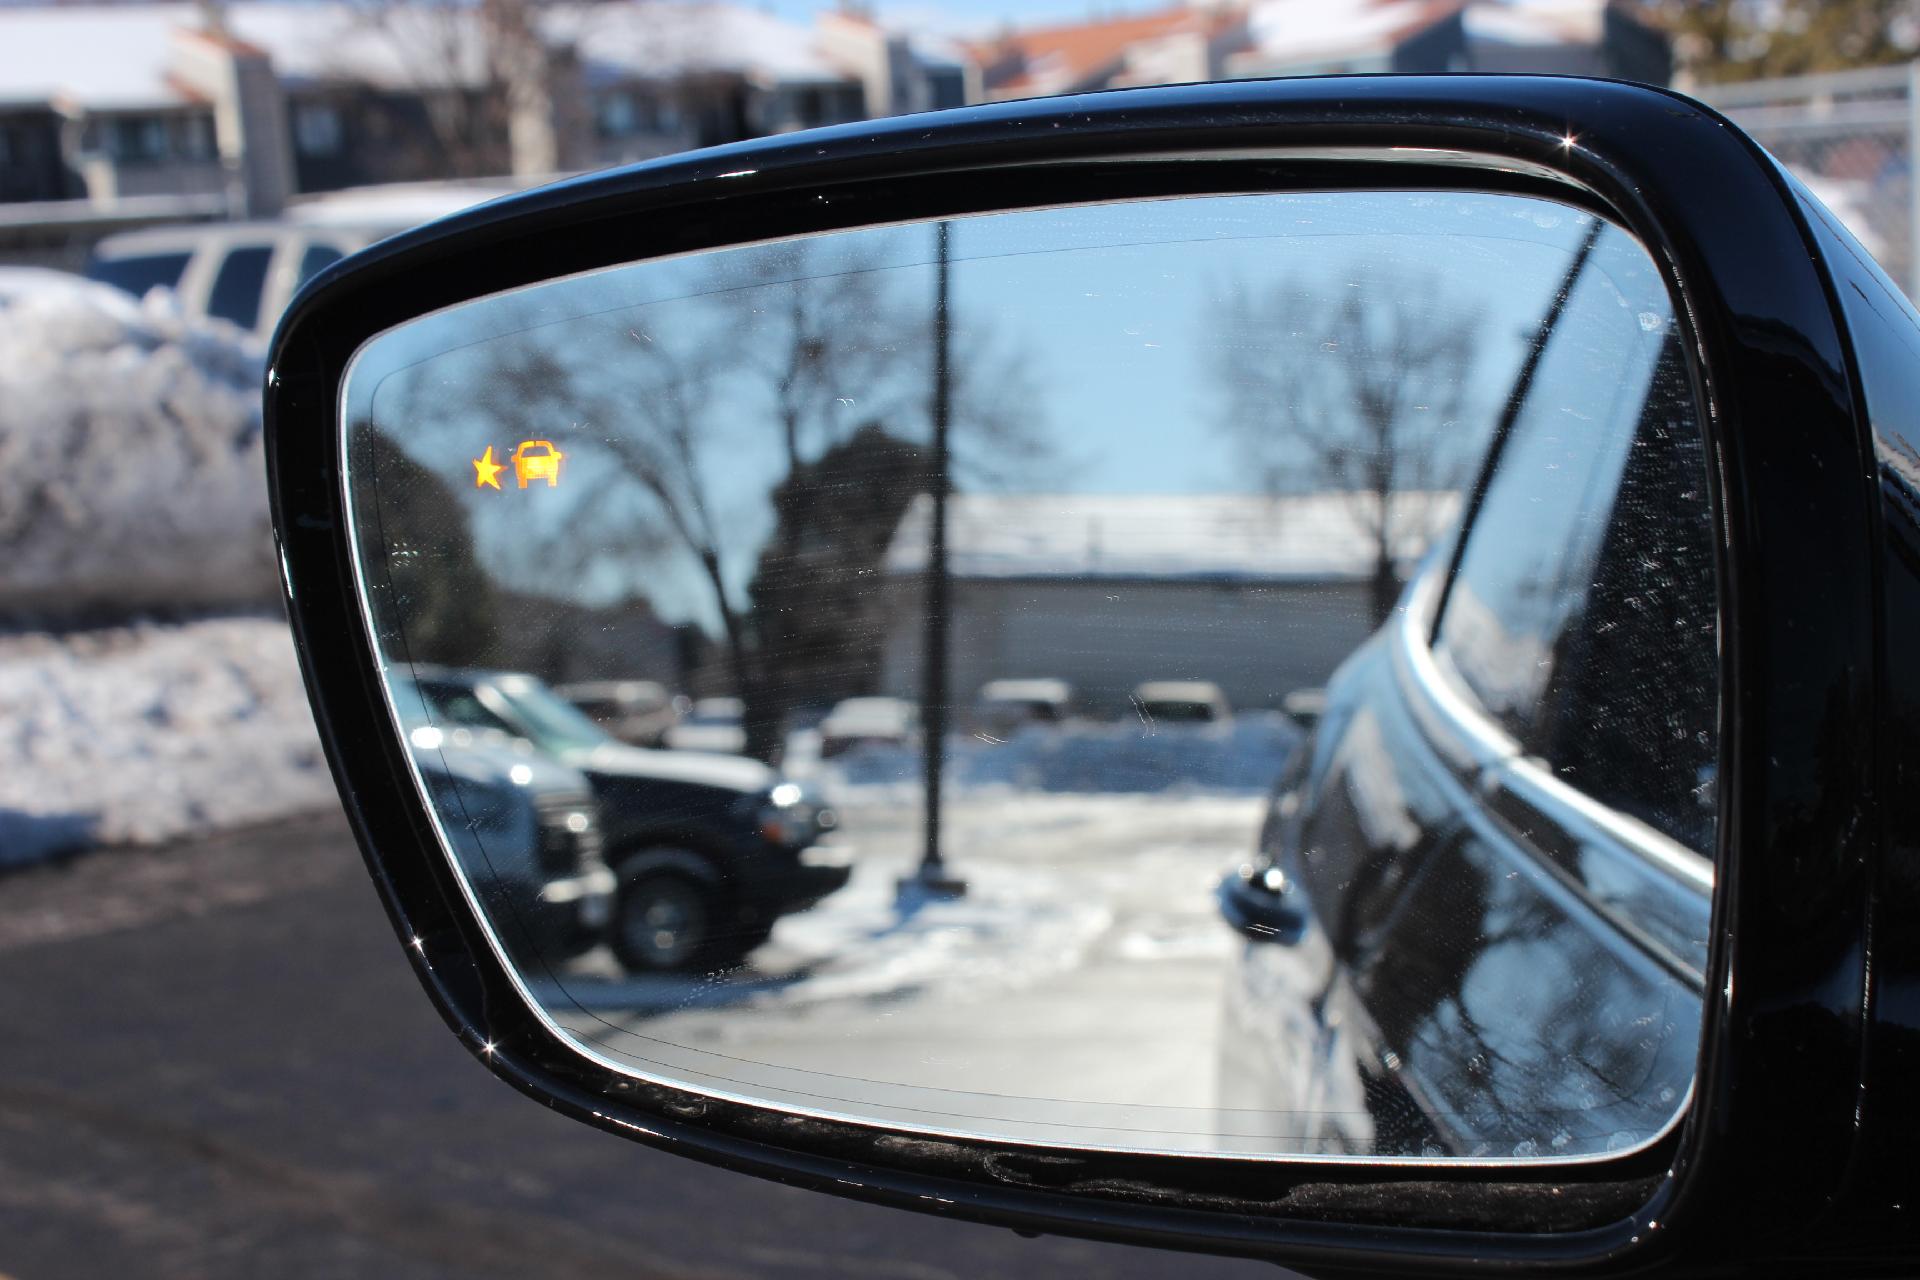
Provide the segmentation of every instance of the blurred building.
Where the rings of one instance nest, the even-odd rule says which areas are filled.
[[[439,0],[135,0],[131,3],[0,4],[0,259],[66,254],[121,227],[194,218],[271,217],[300,195],[371,185],[516,175],[526,180],[812,126],[988,100],[1211,79],[1358,71],[1557,71],[1666,82],[1672,63],[1668,37],[1625,0],[1211,0],[1085,23],[1009,29],[987,39],[956,43],[881,24],[853,4],[798,25],[740,0],[621,0],[469,4]]]
[[[512,622],[492,629],[477,665],[534,673],[551,683],[606,679],[647,679],[678,691],[684,682],[682,645],[675,627],[661,620],[646,597],[636,596],[606,605],[588,605],[552,596],[501,590],[496,597],[496,617]]]
[[[1323,686],[1337,665],[1372,632],[1370,581],[1376,544],[1367,531],[1373,505],[1367,495],[1334,493],[1273,497],[1238,495],[955,495],[948,506],[951,692],[956,705],[968,705],[988,680],[1056,677],[1073,684],[1080,704],[1094,713],[1120,714],[1133,687],[1148,680],[1189,679],[1215,681],[1234,706],[1274,708],[1293,690]],[[883,563],[887,577],[880,693],[918,698],[925,620],[921,605],[932,505],[923,496],[903,515]],[[1453,493],[1396,494],[1389,514],[1396,560],[1406,571],[1458,508]]]
[[[979,66],[985,98],[1001,100],[1157,84],[1190,82],[1221,78],[1227,55],[1244,46],[1250,10],[1229,6],[1197,5],[1085,22],[1033,28],[1011,28],[968,47],[969,54]]]
[[[984,97],[994,100],[1155,84],[1225,79],[1347,73],[1538,72],[1604,76],[1666,84],[1673,70],[1670,40],[1639,5],[1613,0],[1198,0],[1188,5],[1073,24],[1007,30],[968,47],[980,68]]]
[[[0,201],[82,201],[101,209],[136,198],[169,197],[182,213],[272,216],[293,194],[396,181],[573,171],[742,138],[967,101],[977,81],[953,51],[842,13],[802,27],[744,4],[668,2],[528,5],[523,31],[486,16],[513,6],[248,1],[228,4],[0,5]]]
[[[1463,72],[1568,74],[1609,77],[1665,85],[1674,73],[1670,39],[1640,5],[1613,0],[1266,0],[1248,6],[1245,45],[1227,56],[1223,74],[1233,78],[1367,72],[1418,73]]]

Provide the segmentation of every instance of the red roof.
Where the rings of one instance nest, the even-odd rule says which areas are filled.
[[[1083,86],[1122,61],[1128,49],[1137,43],[1185,32],[1213,35],[1231,20],[1184,7],[1152,13],[1069,25],[1011,30],[993,38],[971,44],[968,50],[982,66],[988,91],[996,97],[1016,96],[1023,92],[1057,92]]]

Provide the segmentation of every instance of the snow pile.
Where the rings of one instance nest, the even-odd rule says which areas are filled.
[[[1089,949],[1113,924],[1111,907],[1076,888],[1071,876],[995,865],[970,866],[967,896],[949,900],[931,899],[903,911],[897,897],[897,877],[911,868],[871,860],[857,864],[851,884],[812,910],[782,917],[776,929],[781,947],[806,955],[814,969],[807,981],[758,996],[757,1003],[789,1007],[815,1002],[879,997],[938,988],[957,998],[979,998],[1025,987],[1081,966]]]
[[[1201,726],[1152,724],[1143,721],[1077,722],[1058,727],[1031,725],[1005,741],[953,734],[948,741],[946,780],[958,790],[991,788],[1066,793],[1128,793],[1169,791],[1264,792],[1272,786],[1302,735],[1294,722],[1279,713],[1242,713],[1225,725]],[[918,786],[922,757],[917,749],[866,745],[817,766],[817,775],[832,794],[851,788]]]
[[[263,351],[231,325],[187,320],[164,290],[140,302],[103,285],[48,272],[0,271],[0,557],[0,614],[42,618],[124,619],[144,610],[200,611],[265,603],[278,596],[265,489],[260,403]]]
[[[146,625],[60,636],[33,634],[0,637],[0,868],[100,842],[155,842],[277,817],[330,804],[334,793],[308,710],[289,632],[277,619],[225,618],[175,626]]]

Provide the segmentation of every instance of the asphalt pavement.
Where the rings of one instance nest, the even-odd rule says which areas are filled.
[[[340,815],[329,813],[157,850],[110,850],[0,877],[0,1277],[22,1280],[106,1277],[394,1277],[859,1277],[1090,1276],[1279,1277],[1271,1266],[1050,1237],[1036,1238],[803,1192],[667,1156],[557,1117],[494,1079],[461,1050],[422,996],[380,911]]]

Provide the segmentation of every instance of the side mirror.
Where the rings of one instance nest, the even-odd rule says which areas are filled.
[[[1217,892],[1222,915],[1231,926],[1251,941],[1290,944],[1298,942],[1308,926],[1307,910],[1280,869],[1271,865],[1261,868],[1246,863],[1222,878]]]
[[[672,157],[506,199],[376,246],[316,278],[282,322],[267,384],[270,467],[289,612],[340,791],[415,972],[475,1055],[521,1090],[597,1127],[733,1168],[911,1208],[1345,1272],[1732,1265],[1749,1256],[1908,1257],[1910,1246],[1853,1224],[1869,1028],[1866,935],[1882,583],[1871,433],[1855,412],[1831,269],[1776,168],[1724,120],[1672,93],[1568,78],[1383,77],[1190,86],[913,116]],[[554,690],[647,681],[684,713],[641,746],[616,740]],[[1211,879],[1255,850],[1263,800],[1291,758],[1314,762],[1284,871]],[[506,724],[540,759],[516,766],[417,731]]]

